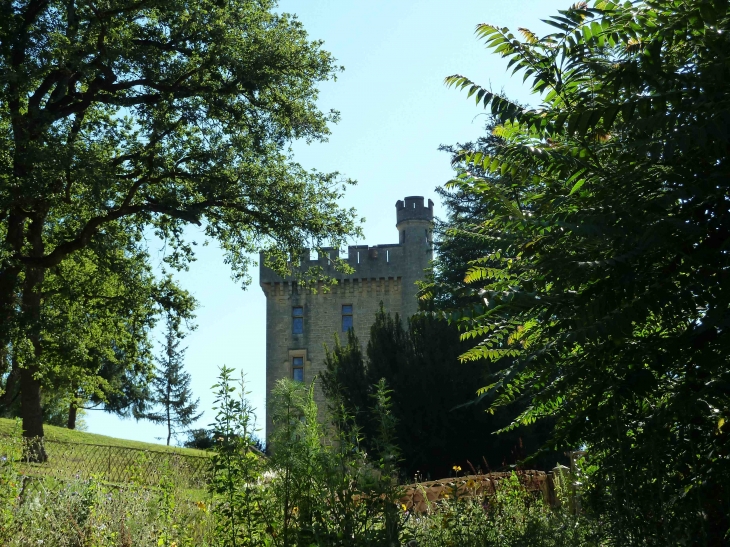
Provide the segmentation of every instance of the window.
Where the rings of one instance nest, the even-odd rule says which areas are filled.
[[[342,305],[342,331],[345,332],[353,328],[353,305]]]
[[[292,334],[303,334],[303,307],[292,307]]]
[[[304,382],[304,377],[303,373],[304,369],[304,357],[292,357],[292,380],[299,382]]]

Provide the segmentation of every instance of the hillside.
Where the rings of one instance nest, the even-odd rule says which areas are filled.
[[[51,441],[96,445],[162,452],[172,452],[179,454],[190,456],[205,456],[206,452],[201,450],[185,448],[154,443],[148,443],[123,439],[81,431],[71,430],[61,427],[46,425],[44,427],[46,438]],[[15,425],[15,420],[0,418],[0,435],[7,435],[11,433]]]

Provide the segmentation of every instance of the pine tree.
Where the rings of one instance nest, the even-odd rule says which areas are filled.
[[[180,332],[179,323],[170,317],[167,323],[167,328],[164,352],[162,356],[156,359],[158,364],[156,375],[152,382],[152,411],[143,414],[144,418],[156,423],[164,423],[167,428],[167,445],[169,446],[171,438],[183,429],[188,427],[203,415],[197,412],[199,399],[192,400],[193,395],[190,386],[191,375],[184,371],[184,360],[185,348],[180,349],[180,341],[184,335]]]

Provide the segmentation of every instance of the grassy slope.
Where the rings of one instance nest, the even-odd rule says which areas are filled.
[[[44,430],[47,439],[51,440],[84,444],[90,444],[156,451],[173,452],[193,456],[204,456],[207,452],[199,450],[165,445],[153,443],[147,443],[117,438],[96,434],[73,430],[55,426],[45,425]],[[5,435],[10,434],[15,426],[15,420],[0,418],[0,435]]]

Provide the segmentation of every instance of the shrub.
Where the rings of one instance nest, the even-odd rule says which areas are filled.
[[[602,545],[603,536],[597,523],[581,516],[573,516],[569,510],[570,504],[564,503],[556,508],[552,508],[532,492],[527,491],[520,483],[517,475],[513,473],[510,478],[498,484],[495,495],[482,498],[475,497],[459,498],[454,494],[430,506],[428,513],[421,515],[411,514],[404,534],[419,547],[441,547],[448,546],[471,547],[521,547],[525,546],[544,547],[560,547],[569,545],[590,547]]]

